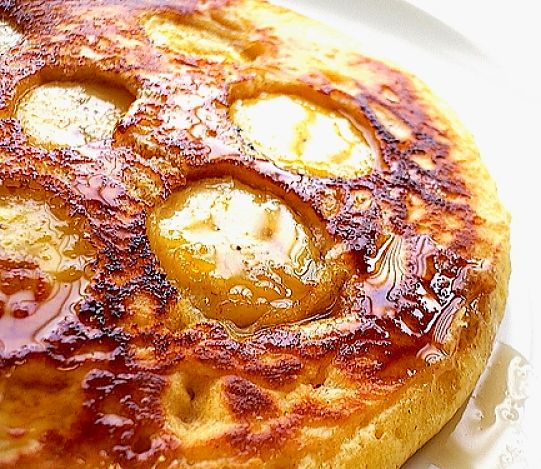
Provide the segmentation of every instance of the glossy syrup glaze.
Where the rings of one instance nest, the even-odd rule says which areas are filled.
[[[434,363],[444,360],[454,351],[457,323],[467,315],[475,316],[478,302],[493,289],[485,265],[473,256],[475,214],[468,203],[469,192],[451,155],[452,130],[439,127],[417,97],[417,89],[407,76],[377,61],[359,55],[348,65],[360,75],[356,82],[294,67],[294,55],[264,28],[249,28],[244,18],[236,22],[218,14],[227,2],[148,2],[80,1],[67,10],[62,2],[0,2],[0,9],[25,39],[0,57],[0,177],[3,198],[32,197],[59,207],[59,218],[77,221],[77,235],[87,243],[81,277],[69,282],[56,280],[41,269],[38,261],[0,252],[0,361],[3,396],[14,396],[27,387],[44,390],[36,395],[38,407],[57,406],[56,395],[66,396],[61,410],[72,417],[68,426],[32,427],[32,418],[20,414],[27,404],[14,397],[0,403],[0,416],[5,423],[5,462],[29,467],[44,458],[54,463],[167,465],[176,458],[197,462],[220,455],[264,455],[281,446],[307,422],[337,422],[366,411]],[[238,181],[261,199],[284,204],[303,235],[318,245],[311,253],[323,267],[333,266],[332,275],[323,276],[317,291],[326,301],[309,303],[310,314],[274,311],[264,323],[199,308],[182,276],[169,268],[150,238],[148,220],[179,193],[209,181]],[[297,96],[362,130],[373,161],[361,171],[340,175],[313,173],[278,164],[231,119],[228,109],[236,99],[256,99],[262,92]],[[75,145],[35,145],[20,119],[17,103],[36,83],[87,82],[89,77],[135,98],[113,111],[117,124]],[[197,403],[217,394],[216,412],[225,413],[223,430],[213,436],[213,446],[190,439],[190,424],[204,426],[207,416]],[[315,393],[295,400],[287,408],[276,403],[276,392],[286,393],[303,384]],[[56,387],[32,370],[37,365],[58,378]],[[197,28],[210,23],[217,31],[203,34]],[[220,302],[228,301],[225,285],[217,294]],[[336,399],[318,394],[330,389],[336,391]],[[382,116],[395,121],[394,135]],[[452,230],[445,222],[454,216]]]

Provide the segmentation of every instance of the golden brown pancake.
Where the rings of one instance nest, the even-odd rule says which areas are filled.
[[[400,466],[450,419],[472,390],[487,360],[504,310],[509,273],[509,219],[470,134],[450,110],[422,82],[396,66],[363,54],[339,33],[291,11],[257,0],[91,0],[54,1],[14,0],[0,3],[0,467],[324,467],[387,468]]]

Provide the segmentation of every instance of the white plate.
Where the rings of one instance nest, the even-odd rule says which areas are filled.
[[[472,469],[503,468],[533,468],[535,430],[541,417],[536,370],[539,366],[540,347],[535,345],[534,334],[540,321],[535,317],[534,284],[541,262],[538,234],[535,230],[535,218],[540,215],[541,198],[536,191],[541,182],[540,166],[541,130],[541,86],[533,79],[534,63],[529,61],[529,49],[537,55],[535,44],[513,43],[513,39],[526,37],[523,25],[533,24],[532,19],[525,16],[523,22],[517,22],[520,12],[513,10],[514,18],[507,23],[498,26],[504,36],[498,44],[506,44],[505,55],[485,48],[492,38],[487,35],[475,38],[463,35],[444,22],[404,1],[396,0],[297,0],[273,0],[278,3],[337,27],[358,42],[362,50],[372,55],[385,58],[416,74],[451,105],[474,134],[484,159],[498,185],[501,198],[512,214],[512,274],[506,315],[498,336],[498,342],[488,367],[466,407],[428,444],[407,463],[408,468]],[[507,13],[500,8],[500,17],[494,17],[491,4],[491,16],[468,17],[469,30],[481,32],[484,22],[504,19]],[[416,4],[437,10],[438,1],[412,0]],[[447,10],[455,20],[471,13],[453,11],[448,5]],[[472,9],[479,14],[490,7],[484,2]],[[461,2],[461,7],[468,7],[468,2]],[[506,62],[512,63],[513,68],[506,67]]]

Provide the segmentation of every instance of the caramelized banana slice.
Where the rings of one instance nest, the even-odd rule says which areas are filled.
[[[16,108],[15,115],[20,122],[31,143],[48,149],[62,147],[75,147],[84,145],[91,142],[111,138],[116,124],[120,118],[127,110],[133,100],[132,96],[124,89],[112,85],[88,83],[64,82],[49,82],[31,89],[23,95]]]
[[[22,41],[23,37],[11,24],[4,19],[0,18],[0,55],[6,53],[13,47]]]
[[[252,142],[256,148],[269,158],[279,167],[315,176],[335,176],[343,178],[352,178],[370,173],[374,167],[374,152],[362,132],[353,125],[351,121],[341,114],[296,96],[264,94],[256,98],[236,101],[231,108],[232,119],[241,129],[245,138]]]
[[[231,321],[240,327],[298,320],[325,311],[330,294],[336,287],[330,280],[338,274],[324,262],[321,250],[310,231],[296,214],[277,198],[263,191],[257,191],[231,179],[210,179],[195,183],[182,191],[174,194],[151,214],[148,225],[150,241],[168,275],[183,289],[194,296],[196,305],[208,316]]]
[[[145,24],[145,30],[153,43],[160,47],[165,47],[177,53],[199,57],[218,62],[240,62],[244,60],[241,52],[232,39],[225,31],[215,31],[212,24],[192,24],[187,20],[181,20],[162,15],[149,17]]]
[[[83,241],[76,227],[56,215],[48,203],[19,195],[4,196],[0,195],[0,252],[3,251],[13,258],[24,256],[36,263],[42,271],[59,281],[72,281],[81,277],[90,255],[88,243]]]

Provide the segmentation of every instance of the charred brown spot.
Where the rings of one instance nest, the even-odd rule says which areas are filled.
[[[225,378],[224,389],[224,393],[230,407],[231,411],[235,417],[242,419],[244,418],[269,416],[276,413],[276,409],[274,401],[270,395],[251,382],[239,377],[233,376]]]

